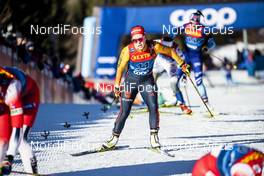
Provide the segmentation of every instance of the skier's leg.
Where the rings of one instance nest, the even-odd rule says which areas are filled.
[[[28,142],[28,135],[35,121],[37,114],[39,106],[40,100],[40,95],[38,87],[35,81],[33,80],[29,77],[27,77],[27,85],[26,92],[23,98],[23,129],[22,138],[18,149],[24,166],[24,170],[27,172],[35,174],[37,173],[37,161],[35,156],[29,143]]]
[[[31,81],[27,79],[27,85],[25,91],[24,90],[22,95],[22,89],[21,83],[17,81],[11,82],[7,90],[7,92],[5,98],[5,102],[10,108],[11,123],[12,131],[11,136],[9,141],[9,145],[7,153],[5,160],[5,165],[4,169],[6,173],[10,173],[12,168],[12,163],[14,158],[17,153],[23,133],[23,129],[22,129],[24,121],[25,120],[23,115],[24,113],[23,104],[24,106],[24,101],[25,101],[23,96],[32,95],[30,96],[35,95],[35,94],[34,90],[31,90],[27,91],[28,88],[32,87]],[[39,98],[39,91],[38,93],[38,100]],[[34,81],[35,85],[37,84]]]
[[[13,117],[11,116],[12,123],[13,129],[7,154],[8,161],[9,160],[16,155],[17,150],[19,150],[24,165],[28,165],[26,164],[31,162],[25,162],[25,158],[30,158],[34,161],[33,153],[31,149],[31,148],[27,142],[27,138],[29,130],[32,126],[35,120],[39,105],[40,97],[40,95],[38,87],[35,81],[33,80],[28,76],[27,79],[27,84],[25,89],[23,93],[23,97],[19,99],[22,104],[21,107],[23,107],[21,111],[22,111],[21,118],[19,118],[15,116]],[[28,169],[25,169],[29,172],[33,172],[32,171]],[[21,122],[19,121],[22,120]]]
[[[202,64],[201,55],[199,54],[194,54],[192,58],[192,64],[195,77],[195,81],[199,92],[204,102],[208,102],[208,99],[205,87],[203,83],[203,77]]]
[[[185,79],[186,82],[186,74],[185,76],[183,72],[180,67],[179,69],[178,67],[176,74],[176,76],[175,76],[177,79],[175,86],[175,94],[177,99],[177,103],[179,103],[179,105],[183,113],[187,114],[191,114],[192,112],[192,110],[190,108],[186,106],[184,98],[181,90],[180,89],[180,85],[181,79]],[[184,54],[178,47],[178,50],[176,50],[179,55],[183,58],[184,58],[185,61],[189,63],[189,56],[188,52],[184,52]]]
[[[157,92],[157,88],[154,82],[154,80],[155,79],[151,78],[150,79],[143,83],[144,90],[140,90],[140,92],[144,100],[147,105],[149,112],[149,116],[150,134],[150,142],[152,147],[154,148],[158,148],[161,146],[159,142],[158,134],[159,126],[159,114],[158,109]]]
[[[22,131],[22,126],[21,128],[17,126],[13,126],[14,124],[14,122],[11,122],[12,126],[12,131],[11,136],[9,142],[8,150],[4,159],[4,165],[3,169],[2,169],[5,174],[10,174],[12,170],[12,166],[14,159],[15,155],[17,154],[18,148],[20,144]]]
[[[3,103],[0,108],[1,108],[0,117],[0,164],[3,161],[7,151],[8,147],[8,143],[10,138],[11,132],[10,116],[7,108]]]
[[[11,170],[11,165],[12,163],[8,160],[6,155],[8,148],[8,146],[10,139],[12,131],[9,108],[4,104],[1,104],[0,107],[0,166],[1,174],[9,174]]]
[[[19,145],[21,140],[22,128],[18,127],[13,127],[12,130],[11,136],[10,138],[9,145],[7,153],[7,156],[12,156],[13,159],[17,153]]]
[[[120,109],[118,117],[116,119],[113,130],[112,135],[109,140],[108,139],[105,143],[101,146],[107,149],[110,149],[115,147],[119,139],[119,137],[124,127],[126,120],[129,115],[133,102],[138,92],[137,84],[136,84],[134,79],[129,76],[126,76],[124,87],[121,93],[120,102]]]
[[[177,103],[179,103],[179,105],[183,113],[187,114],[191,114],[192,112],[192,111],[187,105],[186,107],[185,101],[183,97],[182,91],[180,89],[180,85],[181,79],[185,79],[182,77],[186,77],[187,76],[183,75],[183,73],[181,69],[178,69],[177,76],[177,81],[175,85],[176,85],[175,88],[176,86],[175,92],[177,99]]]
[[[28,142],[28,135],[30,131],[31,127],[24,125],[23,128],[23,136],[18,150],[19,150],[23,164],[25,172],[36,174],[37,174],[37,160],[33,152],[29,143]]]
[[[154,82],[150,84],[149,80],[148,83],[145,85],[143,86],[147,89],[140,92],[142,97],[148,108],[149,112],[149,121],[150,129],[158,129],[159,127],[159,117],[158,108],[157,93],[157,89],[155,84],[154,83]]]
[[[126,120],[129,115],[133,102],[138,92],[137,88],[138,89],[136,84],[133,84],[133,81],[129,81],[129,79],[127,79],[127,81],[125,84],[125,88],[122,92],[121,95],[120,99],[121,98],[120,102],[121,102],[119,114],[117,118],[116,117],[115,125],[113,130],[113,134],[119,136],[121,133],[124,127]]]
[[[164,59],[163,66],[162,64],[163,67],[166,71],[169,77],[170,81],[170,86],[172,90],[174,96],[172,97],[167,101],[165,103],[166,106],[176,105],[177,103],[176,91],[177,75],[177,63],[173,60],[170,58],[166,58],[168,59]]]
[[[8,142],[3,140],[0,140],[0,163],[4,160],[5,154],[8,148]]]
[[[20,81],[16,80],[12,80],[7,89],[5,97],[5,104],[9,106],[10,110],[12,132],[11,135],[9,142],[9,146],[6,159],[8,159],[8,162],[11,163],[13,162],[13,159],[17,153],[17,152],[22,135],[23,117],[23,110],[22,91],[22,86]]]
[[[22,137],[18,150],[21,156],[22,161],[24,166],[24,170],[27,172],[35,174],[37,173],[37,160],[28,141],[28,135],[32,127],[36,117],[38,110],[38,103],[36,103],[36,106],[31,105],[33,106],[32,107],[28,106],[28,109],[25,109],[24,112],[24,121]]]
[[[183,75],[184,74],[182,70],[179,68],[177,71],[177,78],[174,91],[175,94],[178,102],[180,104],[185,104],[185,103],[182,92],[181,93],[180,86],[180,82]]]

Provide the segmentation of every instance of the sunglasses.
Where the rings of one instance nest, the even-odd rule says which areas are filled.
[[[144,38],[140,38],[136,39],[133,39],[132,42],[134,43],[143,42]]]

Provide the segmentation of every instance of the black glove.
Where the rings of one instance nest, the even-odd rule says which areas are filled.
[[[208,53],[208,47],[204,46],[203,48],[202,46],[202,52],[204,53]]]

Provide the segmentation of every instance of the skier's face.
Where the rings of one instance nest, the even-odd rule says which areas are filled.
[[[200,16],[195,14],[192,14],[191,19],[190,17],[190,22],[194,25],[195,25],[199,24],[200,20]]]
[[[139,34],[135,36],[134,36],[132,40],[133,43],[136,50],[143,50],[145,46],[146,42],[146,40],[144,35]]]

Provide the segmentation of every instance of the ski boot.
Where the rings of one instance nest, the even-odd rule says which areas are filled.
[[[189,108],[187,108],[189,107],[184,104],[180,104],[180,107],[183,113],[186,114],[191,115],[192,114],[192,110]]]
[[[118,143],[119,137],[118,135],[114,134],[112,134],[112,135],[109,140],[108,140],[102,144],[102,149],[109,150],[114,149],[117,143]]]
[[[214,109],[210,104],[207,97],[203,98],[205,97],[202,98],[203,101],[209,109],[209,110],[213,111]]]
[[[212,114],[213,116],[218,115],[219,115],[219,111],[218,113],[214,108],[208,101],[208,99],[203,99],[204,102]],[[210,117],[212,117],[210,113],[209,112]]]
[[[150,133],[150,140],[151,148],[156,149],[157,148],[161,148],[161,143],[160,145],[158,134],[158,130],[151,130]]]
[[[7,155],[2,163],[1,174],[5,175],[9,175],[11,173],[12,169],[12,165],[14,158],[12,155]]]

